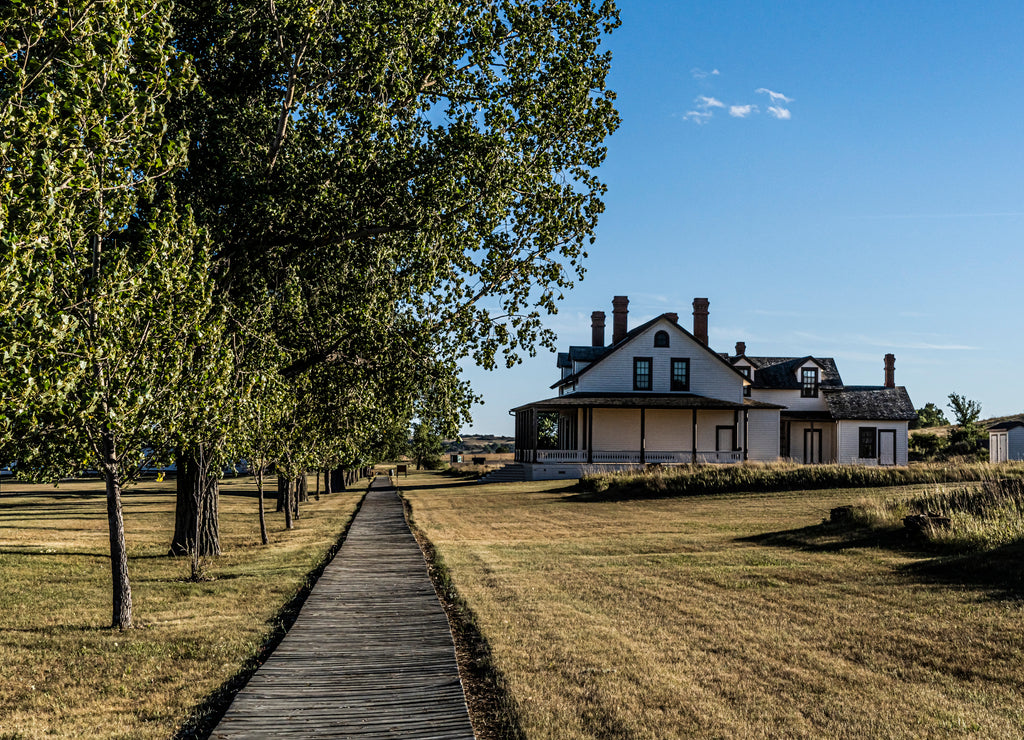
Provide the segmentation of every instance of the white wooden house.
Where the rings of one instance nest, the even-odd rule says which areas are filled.
[[[1013,420],[998,423],[989,427],[989,450],[990,462],[994,463],[1005,462],[1012,460],[1024,460],[1024,422],[1017,420]]]
[[[561,377],[552,387],[559,395],[512,409],[516,419],[516,461],[525,467],[528,479],[574,478],[591,469],[617,469],[649,464],[720,463],[790,459],[808,463],[835,462],[864,464],[901,465],[907,463],[907,426],[916,415],[906,390],[893,384],[894,357],[887,355],[885,386],[844,386],[832,358],[792,358],[747,356],[744,343],[738,343],[734,355],[713,352],[707,345],[708,300],[695,298],[693,332],[679,325],[676,313],[666,313],[628,331],[628,298],[618,295],[614,300],[612,344],[604,344],[605,313],[592,313],[592,346],[575,346],[557,356]]]

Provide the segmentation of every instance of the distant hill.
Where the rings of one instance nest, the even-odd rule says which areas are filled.
[[[490,452],[498,446],[504,446],[509,451],[514,451],[514,438],[503,436],[484,434],[471,434],[462,436],[461,441],[455,440],[445,440],[445,451],[452,452],[465,452],[469,453]]]
[[[1020,421],[1024,422],[1024,413],[1020,413],[1013,415],[996,417],[980,420],[979,424],[982,428],[986,429],[995,424],[1008,421]],[[947,425],[910,430],[911,434],[923,432],[934,434],[945,437],[956,425]]]

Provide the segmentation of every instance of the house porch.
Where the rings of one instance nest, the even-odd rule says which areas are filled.
[[[516,420],[516,461],[524,464],[559,467],[596,466],[606,470],[652,464],[735,463],[750,459],[775,459],[778,455],[777,443],[765,454],[763,443],[751,445],[751,417],[768,414],[776,427],[779,407],[757,402],[736,403],[689,394],[581,394],[577,393],[527,405],[513,410]]]

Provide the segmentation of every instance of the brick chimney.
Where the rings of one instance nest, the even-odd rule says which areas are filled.
[[[735,344],[735,356],[745,355],[745,342],[740,341]]]
[[[885,388],[895,388],[895,357],[893,353],[889,353],[884,356],[885,372]]]
[[[709,300],[706,298],[695,298],[693,301],[693,333],[696,338],[704,344],[708,345],[708,314]]]
[[[592,314],[592,346],[597,347],[604,347],[605,325],[606,316],[604,311],[594,311]]]
[[[616,344],[626,337],[628,330],[628,306],[629,300],[627,296],[615,296],[613,299],[613,331],[612,344]]]
[[[678,323],[679,318],[677,313],[673,312],[666,312],[664,316],[674,323]]]

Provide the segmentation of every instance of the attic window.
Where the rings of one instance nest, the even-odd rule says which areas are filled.
[[[818,397],[818,368],[803,368],[801,371],[801,397],[806,398],[814,398]]]
[[[663,330],[657,332],[654,336],[654,347],[670,347],[669,336],[667,332]]]

